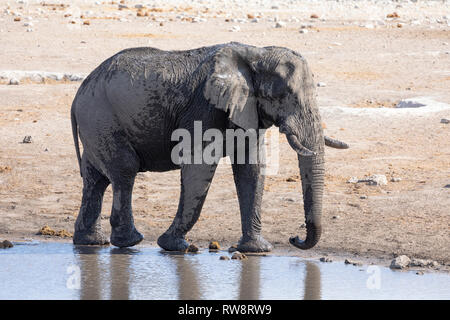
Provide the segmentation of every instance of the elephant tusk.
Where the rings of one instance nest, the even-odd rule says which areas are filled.
[[[312,151],[305,147],[301,144],[296,136],[292,134],[288,134],[290,135],[287,135],[287,139],[291,147],[301,156],[307,157],[311,157],[316,155],[316,153]]]
[[[339,149],[345,149],[349,148],[349,145],[341,141],[327,137],[327,136],[324,137],[325,143],[325,145],[331,147]]]

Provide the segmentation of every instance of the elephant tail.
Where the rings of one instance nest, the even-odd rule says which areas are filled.
[[[74,105],[72,105],[71,112],[71,118],[72,130],[75,148],[79,166],[80,170],[80,175],[82,178],[81,161],[81,157],[79,144],[78,133],[78,127],[74,111]]]

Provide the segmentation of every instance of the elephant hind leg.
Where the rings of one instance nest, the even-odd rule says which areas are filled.
[[[135,227],[132,209],[132,194],[135,178],[139,169],[139,160],[137,156],[132,150],[128,150],[122,145],[121,155],[115,161],[109,174],[111,177],[113,193],[113,203],[111,213],[110,221],[112,229],[111,236],[111,244],[118,247],[130,247],[135,245],[142,241],[144,237]]]
[[[101,222],[100,217],[104,192],[110,183],[108,179],[89,163],[85,156],[83,158],[82,164],[83,180],[83,186],[82,203],[75,225],[75,230],[73,238],[73,243],[76,245],[102,245],[109,244],[108,238],[104,236],[101,230]]]

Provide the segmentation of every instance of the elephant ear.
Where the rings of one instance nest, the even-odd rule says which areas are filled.
[[[219,49],[212,58],[212,69],[205,83],[204,92],[205,98],[215,107],[228,113],[229,119],[236,125],[246,130],[251,129],[258,129],[258,114],[256,104],[256,99],[254,93],[252,74],[252,63],[259,55],[258,48],[250,47],[236,47],[230,46]]]

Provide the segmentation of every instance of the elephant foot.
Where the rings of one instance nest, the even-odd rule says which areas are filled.
[[[144,238],[144,236],[133,227],[130,231],[124,231],[122,227],[121,229],[120,227],[118,228],[113,228],[111,235],[111,244],[115,246],[120,248],[125,247],[130,247],[135,245],[141,242]]]
[[[272,245],[261,236],[260,235],[254,238],[241,239],[238,244],[236,249],[240,252],[270,252],[272,249]]]
[[[189,245],[189,243],[182,237],[176,237],[170,234],[166,233],[164,233],[158,238],[157,243],[162,249],[169,251],[177,251],[184,252],[188,249]]]
[[[75,231],[73,237],[73,244],[76,245],[109,245],[109,239],[100,231],[91,232]]]

